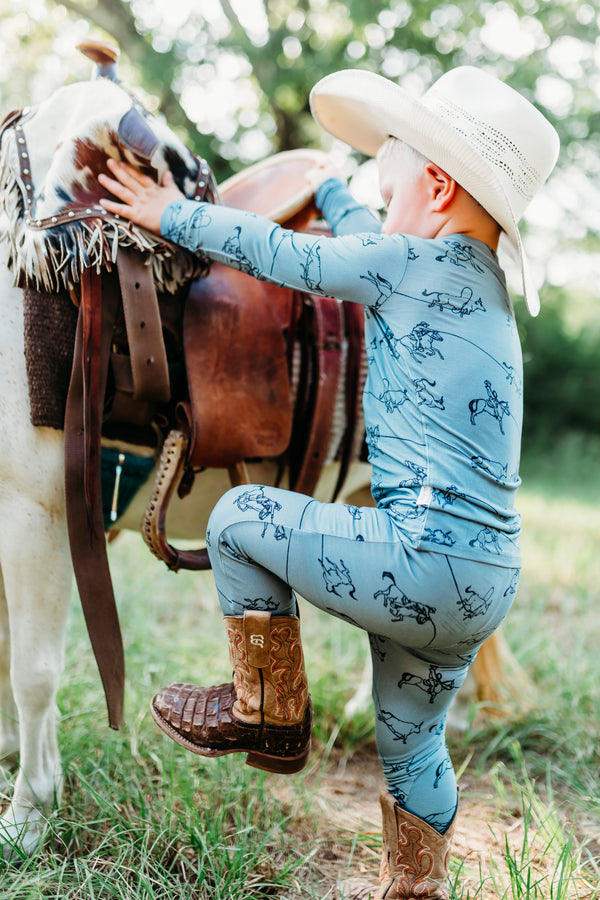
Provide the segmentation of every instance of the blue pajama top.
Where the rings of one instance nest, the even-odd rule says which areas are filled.
[[[522,356],[513,310],[496,254],[485,244],[460,234],[429,240],[401,234],[382,235],[379,219],[355,201],[342,183],[332,178],[320,186],[315,199],[334,237],[291,232],[262,217],[227,207],[186,200],[173,202],[165,211],[160,224],[163,237],[274,284],[363,304],[368,372],[363,401],[374,500],[395,519],[401,538],[417,548],[509,567],[520,566],[520,518],[513,504],[517,488],[522,418]]]

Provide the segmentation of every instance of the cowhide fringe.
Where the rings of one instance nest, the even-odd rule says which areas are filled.
[[[79,282],[82,270],[91,268],[98,272],[105,266],[109,268],[115,264],[119,246],[135,248],[148,256],[158,292],[175,293],[181,286],[192,279],[206,274],[208,267],[206,259],[168,242],[134,225],[107,215],[77,220],[45,229],[39,229],[28,223],[21,183],[10,160],[5,134],[3,138],[0,166],[0,202],[5,216],[0,227],[2,240],[8,240],[10,251],[9,265],[14,274],[16,284],[51,293],[73,289]]]

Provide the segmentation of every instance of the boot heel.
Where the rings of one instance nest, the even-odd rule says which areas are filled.
[[[278,757],[255,751],[248,753],[246,759],[246,764],[262,770],[279,774],[293,774],[302,770],[305,766],[308,760],[310,753],[310,744],[298,757]]]

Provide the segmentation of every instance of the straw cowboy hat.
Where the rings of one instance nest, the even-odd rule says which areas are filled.
[[[558,158],[559,138],[553,127],[531,103],[497,78],[475,67],[463,66],[451,70],[438,79],[420,99],[412,97],[396,83],[369,71],[353,69],[336,72],[321,79],[312,90],[310,100],[313,116],[324,129],[362,153],[374,156],[389,136],[401,139],[444,170],[485,208],[501,226],[512,249],[520,259],[525,297],[530,314],[539,313],[539,298],[522,244],[518,223],[528,205],[550,174]]]

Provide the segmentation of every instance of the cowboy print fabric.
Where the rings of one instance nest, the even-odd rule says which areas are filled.
[[[373,667],[373,693],[377,747],[388,789],[401,803],[442,832],[447,828],[456,810],[457,792],[455,775],[444,739],[445,716],[481,644],[498,626],[514,602],[519,570],[417,550],[399,540],[395,520],[382,508],[359,508],[337,503],[321,503],[302,494],[260,485],[243,485],[230,489],[217,503],[208,522],[207,544],[221,608],[225,616],[242,616],[246,610],[265,610],[276,616],[297,615],[296,596],[368,633]]]
[[[518,580],[520,521],[514,507],[521,433],[521,354],[513,313],[495,253],[479,242],[456,234],[436,241],[382,233],[378,219],[357,204],[340,181],[330,180],[320,187],[316,199],[335,236],[331,238],[291,232],[257,216],[222,207],[178,201],[165,211],[161,225],[165,237],[275,284],[361,303],[365,311],[365,334],[369,371],[363,398],[370,458],[373,467],[372,490],[378,508],[325,503],[288,491],[254,484],[233,488],[220,499],[208,520],[207,545],[223,614],[240,616],[248,609],[266,610],[276,615],[296,614],[296,595],[368,633],[372,657],[377,746],[388,788],[401,804],[444,832],[457,809],[456,780],[443,735],[447,711],[482,641],[496,629],[511,606]]]
[[[378,219],[354,201],[342,182],[332,179],[320,186],[315,200],[332,228],[334,238],[292,232],[254,214],[185,200],[172,203],[163,214],[161,229],[164,237],[275,284],[361,303],[365,309],[365,334],[369,371],[363,398],[370,461],[373,467],[372,494],[379,507],[387,509],[400,537],[412,547],[507,567],[520,566],[520,518],[515,509],[522,417],[522,358],[516,326],[504,276],[494,252],[482,243],[459,234],[430,241],[400,234],[382,235]]]

